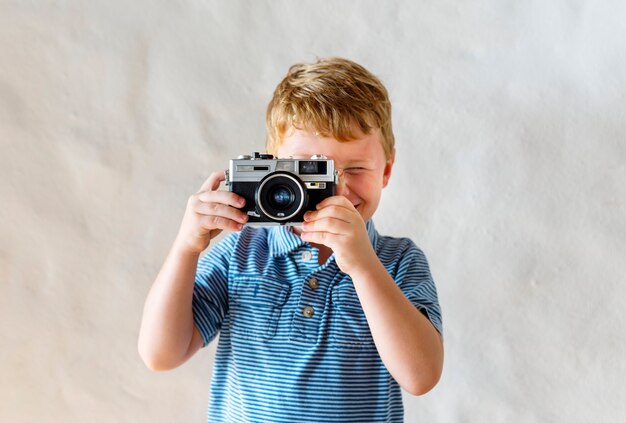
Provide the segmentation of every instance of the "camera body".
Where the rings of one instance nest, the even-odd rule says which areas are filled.
[[[271,155],[255,152],[253,156],[244,155],[230,161],[226,177],[226,183],[231,191],[245,198],[247,204],[241,209],[249,215],[248,226],[296,225],[302,222],[305,211],[315,210],[316,205],[324,199],[335,195],[338,175],[334,168],[334,162],[321,155],[315,155],[309,159],[275,158]]]

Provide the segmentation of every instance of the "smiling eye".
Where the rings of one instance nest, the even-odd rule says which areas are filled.
[[[344,172],[350,174],[356,174],[361,173],[367,170],[366,168],[362,167],[352,167],[344,169]]]

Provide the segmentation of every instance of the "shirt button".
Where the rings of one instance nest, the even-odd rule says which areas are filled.
[[[313,308],[314,307],[307,306],[303,308],[302,312],[304,317],[309,318],[313,317],[313,316],[315,312]]]
[[[312,253],[309,251],[304,251],[301,256],[302,260],[306,262],[310,261],[312,257]]]
[[[308,280],[308,286],[312,289],[314,290],[318,288],[319,287],[319,283],[317,279],[313,277]]]

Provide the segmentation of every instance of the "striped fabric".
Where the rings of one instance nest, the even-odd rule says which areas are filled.
[[[403,422],[403,407],[400,387],[387,371],[378,354],[350,277],[338,269],[333,256],[322,266],[318,265],[317,249],[304,242],[286,226],[255,229],[247,227],[241,232],[231,234],[202,257],[198,265],[193,302],[194,319],[206,345],[220,333],[210,393],[208,421],[216,422]],[[441,334],[442,328],[440,308],[426,258],[410,239],[379,236],[370,220],[367,224],[368,234],[380,260],[408,298],[423,311]]]

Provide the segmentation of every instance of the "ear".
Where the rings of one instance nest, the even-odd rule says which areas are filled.
[[[395,147],[391,152],[390,156],[385,165],[383,176],[383,189],[387,186],[389,179],[391,175],[391,171],[395,160]]]

